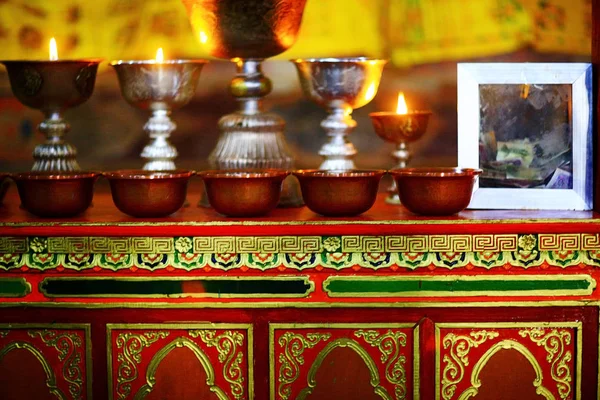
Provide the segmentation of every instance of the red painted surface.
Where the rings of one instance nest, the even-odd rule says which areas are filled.
[[[65,399],[88,399],[87,392],[87,371],[86,358],[87,344],[84,329],[55,329],[47,327],[50,321],[43,327],[28,326],[24,327],[0,327],[0,355],[5,354],[0,359],[0,399],[6,400],[15,399],[56,399],[58,394]],[[3,320],[0,324],[20,322],[28,323],[22,319]]]
[[[447,322],[498,322],[583,321],[583,342],[582,399],[595,399],[598,373],[598,307],[575,307],[513,308],[509,307],[487,308],[423,308],[359,309],[355,308],[339,309],[318,308],[314,309],[296,309],[292,308],[276,309],[154,309],[150,310],[128,309],[53,309],[16,307],[1,310],[0,323],[13,322],[47,323],[54,322],[71,323],[92,322],[93,377],[94,398],[107,399],[106,323],[191,323],[204,321],[234,323],[252,323],[254,327],[254,370],[256,399],[267,399],[269,391],[269,356],[268,335],[269,323],[378,323],[420,323],[421,345],[420,369],[421,373],[421,399],[434,399],[434,384],[435,348],[432,323]]]

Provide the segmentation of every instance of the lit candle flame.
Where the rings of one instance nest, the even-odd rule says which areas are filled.
[[[408,113],[408,109],[407,106],[403,92],[398,93],[398,101],[397,106],[396,113],[404,115]]]
[[[156,53],[156,62],[159,63],[163,63],[164,59],[163,49],[159,47]]]
[[[53,36],[50,40],[49,47],[49,58],[51,61],[55,61],[58,60],[58,56],[56,40]]]
[[[206,33],[204,31],[200,31],[199,36],[200,41],[203,45],[204,44],[208,41],[208,37]]]

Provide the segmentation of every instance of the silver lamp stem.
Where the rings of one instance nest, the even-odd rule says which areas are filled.
[[[152,140],[149,144],[145,146],[141,154],[141,157],[148,160],[142,169],[146,170],[159,171],[174,170],[176,169],[174,161],[178,154],[177,150],[169,141],[170,134],[176,129],[176,124],[169,118],[170,110],[154,110],[152,115],[144,126],[144,130]]]
[[[355,165],[353,159],[357,152],[353,144],[347,140],[347,135],[353,131],[357,124],[351,116],[352,108],[333,108],[327,118],[321,122],[321,126],[326,132],[330,140],[323,145],[318,154],[325,158],[319,169],[328,170],[348,170],[355,169]]]
[[[36,146],[33,152],[34,164],[31,171],[79,171],[80,167],[75,159],[77,152],[73,146],[63,140],[64,134],[70,130],[70,126],[62,117],[59,112],[50,112],[46,114],[46,119],[38,125],[39,131],[46,135],[46,141],[42,144]]]
[[[406,142],[401,142],[397,144],[396,149],[391,153],[395,161],[395,169],[406,168],[410,160],[411,156],[408,146]],[[400,204],[400,199],[398,194],[396,182],[392,178],[392,182],[388,190],[389,195],[386,199],[387,204]]]
[[[221,135],[215,148],[209,157],[209,161],[214,168],[221,169],[272,168],[281,169],[293,169],[294,161],[283,134],[285,122],[282,118],[275,114],[262,111],[262,98],[271,92],[271,81],[263,75],[261,68],[261,59],[236,59],[237,73],[230,85],[230,91],[240,104],[239,111],[223,116],[218,123]],[[297,206],[302,204],[300,189],[294,177],[289,177],[284,181],[280,206]],[[202,204],[206,203],[203,198]]]

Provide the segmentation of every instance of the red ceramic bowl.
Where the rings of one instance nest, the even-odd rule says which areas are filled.
[[[162,171],[126,170],[102,173],[110,182],[113,201],[117,208],[124,213],[135,217],[146,218],[164,217],[174,213],[182,207],[186,199],[188,182],[194,172],[185,170]]]
[[[474,185],[478,176],[483,170],[466,168],[405,168],[390,171],[396,182],[401,203],[409,210],[414,213],[424,215],[451,215],[460,212],[469,205]]]
[[[300,182],[303,198],[308,208],[314,212],[326,216],[351,216],[358,215],[367,211],[372,207],[376,199],[380,180],[385,173],[385,170],[361,170],[339,171],[315,170],[300,170],[293,173]]]
[[[267,214],[277,206],[280,198],[283,180],[289,175],[289,171],[272,169],[263,170],[220,170],[206,171],[198,173],[204,181],[209,202],[214,209],[221,214],[231,217],[254,217]]]
[[[90,206],[93,196],[93,189],[95,181],[100,174],[93,172],[25,172],[11,175],[12,179],[16,182],[22,205],[29,212],[40,217],[71,217],[82,213]]]

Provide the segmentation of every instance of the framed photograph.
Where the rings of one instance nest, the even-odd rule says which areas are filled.
[[[483,170],[476,185],[469,208],[482,209],[529,209],[588,210],[592,208],[593,183],[592,111],[592,66],[587,63],[460,63],[457,70],[458,88],[458,165],[462,167],[479,168]]]

